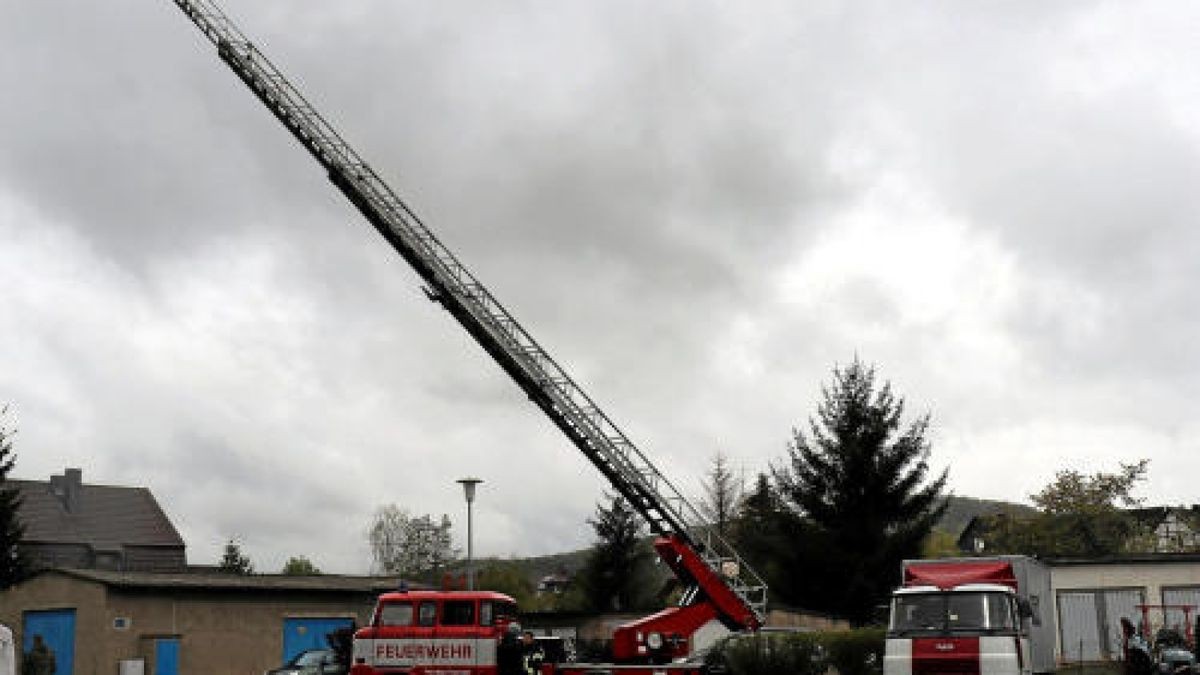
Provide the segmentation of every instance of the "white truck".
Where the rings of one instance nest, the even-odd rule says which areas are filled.
[[[1025,675],[1054,672],[1056,635],[1048,566],[1027,556],[996,556],[904,561],[902,565],[903,585],[892,594],[884,663],[884,675]]]

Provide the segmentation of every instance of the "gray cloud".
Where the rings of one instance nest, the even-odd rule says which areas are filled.
[[[676,482],[699,495],[698,479],[719,447],[750,474],[782,456],[789,429],[809,415],[832,366],[859,355],[876,363],[917,412],[934,413],[935,463],[949,466],[958,493],[1021,499],[1065,465],[1084,469],[1150,455],[1152,488],[1170,502],[1192,499],[1179,481],[1197,455],[1188,402],[1197,399],[1195,284],[1196,83],[1184,66],[1195,50],[1182,21],[1190,6],[1155,11],[1102,2],[1060,6],[728,5],[693,3],[525,4],[228,2],[231,15]],[[417,512],[463,514],[455,477],[482,475],[478,544],[484,554],[546,553],[589,542],[585,519],[606,486],[451,319],[421,295],[416,280],[224,66],[171,3],[25,3],[1,23],[0,268],[8,330],[0,332],[0,400],[12,402],[20,423],[21,474],[32,478],[81,464],[88,480],[151,486],[188,538],[193,562],[214,560],[226,536],[237,535],[264,570],[302,553],[324,568],[365,571],[365,523],[376,506],[392,501]]]

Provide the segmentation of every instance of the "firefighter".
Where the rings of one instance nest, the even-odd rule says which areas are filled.
[[[545,659],[545,654],[541,645],[535,640],[532,631],[525,631],[522,635],[521,639],[522,655],[522,663],[525,675],[538,675],[541,671],[541,666]]]
[[[56,665],[54,653],[45,643],[42,636],[38,634],[33,636],[33,645],[30,651],[25,654],[22,665],[22,675],[55,675]]]
[[[522,645],[519,637],[521,629],[520,625],[514,621],[509,624],[497,647],[497,669],[498,675],[524,675]]]

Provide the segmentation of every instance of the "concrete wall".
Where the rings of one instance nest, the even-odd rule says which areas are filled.
[[[180,675],[252,675],[280,665],[283,647],[283,623],[285,618],[353,618],[358,625],[367,623],[377,594],[365,592],[303,592],[272,590],[168,589],[128,589],[52,572],[43,574],[0,594],[0,621],[13,628],[16,642],[21,645],[24,612],[32,610],[72,609],[76,610],[75,675],[114,675],[121,659],[145,659],[147,673],[153,673],[156,638],[179,638]]]
[[[114,672],[118,660],[140,656],[146,659],[148,672],[152,672],[155,638],[179,637],[181,675],[256,673],[280,665],[283,647],[282,627],[284,619],[298,617],[353,618],[358,626],[368,621],[375,599],[374,594],[301,594],[273,592],[132,592],[121,590],[110,592],[105,618],[109,633],[103,658],[109,666],[104,672]],[[130,627],[122,632],[111,628],[118,617],[130,618]]]

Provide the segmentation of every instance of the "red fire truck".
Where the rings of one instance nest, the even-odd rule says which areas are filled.
[[[511,597],[499,593],[484,591],[398,591],[380,595],[370,624],[357,632],[354,641],[351,675],[400,672],[416,675],[433,674],[492,675],[496,673],[497,647],[509,624],[516,619],[517,606]]]
[[[563,666],[561,673],[691,673],[696,667],[674,662],[698,652],[729,631],[758,629],[765,619],[767,590],[765,584],[708,522],[561,367],[314,108],[262,52],[228,18],[214,0],[172,0],[216,48],[217,54],[318,162],[332,182],[421,277],[428,297],[445,308],[645,520],[658,537],[654,545],[659,556],[684,587],[680,604],[616,629],[612,653],[619,665]],[[494,667],[441,664],[442,646],[422,634],[423,643],[397,642],[402,634],[424,628],[418,625],[405,628],[375,624],[360,634],[364,664],[355,673],[483,673]],[[470,628],[484,640],[496,632],[495,625]],[[449,595],[430,598],[440,608],[458,600]],[[378,670],[366,664],[367,654],[375,654],[382,649]],[[473,599],[482,618],[484,597]],[[461,650],[450,661],[466,659]],[[472,658],[479,654],[473,641]]]

